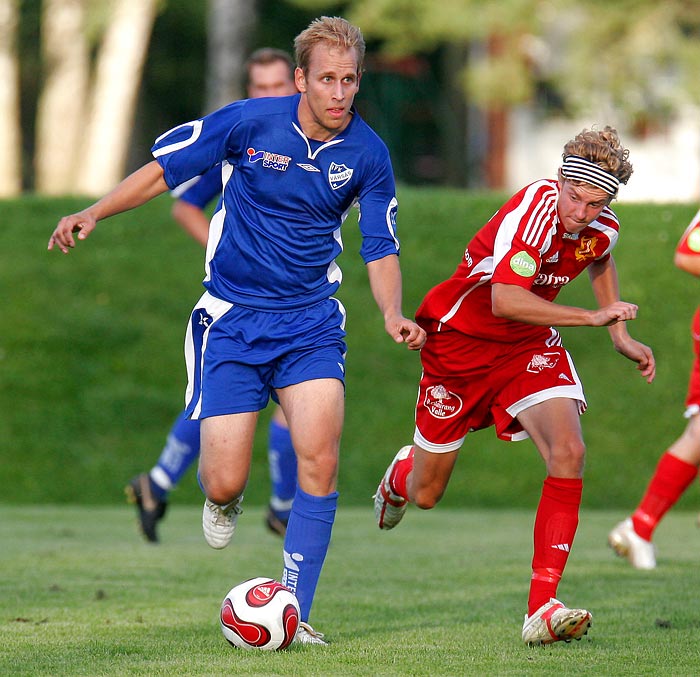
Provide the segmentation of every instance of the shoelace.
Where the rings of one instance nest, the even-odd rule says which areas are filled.
[[[231,513],[238,515],[242,513],[242,509],[240,506],[240,500],[238,500],[224,507],[213,504],[215,508],[213,512],[214,516],[213,523],[217,525],[226,525],[226,523],[230,521],[230,517]]]
[[[302,629],[307,632],[310,636],[315,637],[321,639],[325,636],[323,633],[315,631],[309,624],[302,621],[300,621],[299,625],[300,629]]]

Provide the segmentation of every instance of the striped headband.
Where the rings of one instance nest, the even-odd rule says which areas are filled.
[[[597,187],[614,197],[617,195],[620,182],[614,175],[604,170],[596,164],[585,158],[574,155],[568,155],[564,159],[561,169],[562,175],[566,178],[581,181]]]

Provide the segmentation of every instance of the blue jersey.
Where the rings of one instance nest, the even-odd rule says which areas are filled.
[[[203,210],[210,201],[215,197],[220,197],[222,192],[222,177],[221,166],[216,166],[203,174],[195,177],[178,186],[171,191],[172,196],[196,207]]]
[[[300,309],[330,297],[339,287],[343,275],[334,260],[342,250],[340,227],[353,203],[360,206],[361,254],[366,263],[400,252],[395,230],[397,204],[393,174],[387,147],[355,111],[345,131],[326,143],[306,138],[296,115],[301,94],[297,96],[239,100],[203,118],[174,128],[157,139],[151,151],[163,168],[168,187],[175,187],[221,163],[224,202],[211,220],[204,285],[214,297],[247,307],[264,310]]]

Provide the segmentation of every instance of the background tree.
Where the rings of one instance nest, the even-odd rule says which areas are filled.
[[[542,83],[555,87],[567,111],[574,112],[590,106],[590,92],[604,93],[610,104],[632,116],[641,112],[666,114],[673,105],[690,98],[700,101],[700,83],[696,76],[700,58],[700,4],[686,0],[668,0],[661,4],[653,0],[488,0],[444,0],[438,4],[431,0],[347,0],[331,4],[361,26],[366,37],[379,40],[385,52],[395,55],[413,54],[447,44],[482,45],[457,73],[469,98],[480,105],[510,105],[530,101]],[[289,0],[305,7],[328,7],[329,3],[321,0]],[[495,38],[499,49],[489,49],[487,44]]]
[[[129,143],[143,66],[147,52],[158,0],[113,0],[112,9],[98,55],[94,83],[91,91],[88,118],[74,186],[78,192],[90,195],[97,195],[107,192],[124,177]]]
[[[378,43],[382,52],[394,58],[430,53],[448,46],[462,49],[463,61],[452,60],[449,79],[474,109],[468,124],[467,139],[484,139],[485,148],[470,145],[470,152],[482,156],[480,172],[488,177],[487,186],[501,188],[505,133],[509,111],[515,106],[532,106],[537,115],[572,117],[594,111],[626,118],[632,131],[642,135],[655,128],[664,128],[683,107],[700,102],[700,82],[696,75],[700,66],[700,3],[678,0],[661,3],[652,0],[444,0],[348,0],[332,3],[331,11],[338,11],[362,27],[365,37]],[[329,12],[329,3],[319,0],[289,0],[299,5]]]
[[[9,197],[18,194],[21,189],[20,143],[19,66],[16,50],[16,37],[18,17],[18,0],[0,0],[0,158],[0,197]]]
[[[209,10],[207,56],[208,67],[206,77],[207,86],[206,97],[206,112],[210,112],[244,96],[243,78],[244,64],[250,50],[249,45],[256,21],[255,0],[209,0]]]
[[[42,0],[27,0],[21,4],[21,21],[23,80],[22,130],[14,130],[15,143],[31,134],[35,134],[34,144],[24,143],[26,155],[33,153],[34,176],[27,178],[28,187],[50,194],[80,193],[94,195],[104,193],[124,176],[142,70],[148,49],[152,27],[161,0]],[[41,42],[40,60],[35,55],[36,30]],[[36,124],[29,120],[36,112]]]
[[[44,80],[38,102],[36,127],[35,184],[37,190],[48,195],[61,195],[73,190],[86,118],[85,103],[87,97],[89,70],[89,50],[87,37],[85,33],[85,3],[81,0],[44,0],[41,19],[41,52],[44,74]]]

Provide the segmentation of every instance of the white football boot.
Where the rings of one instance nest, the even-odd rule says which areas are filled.
[[[329,644],[323,639],[325,634],[315,631],[308,623],[300,622],[297,631],[294,642],[301,644],[312,645],[321,645],[326,646]]]
[[[618,556],[627,558],[630,563],[634,568],[644,570],[651,570],[656,568],[656,564],[655,549],[653,544],[639,536],[634,529],[632,519],[628,517],[617,525],[608,535],[608,544]]]
[[[397,495],[391,490],[390,483],[390,478],[397,462],[408,457],[413,446],[409,445],[400,449],[386,471],[380,483],[374,496],[374,511],[376,520],[380,529],[387,530],[394,528],[401,520],[407,508],[408,504],[407,499]]]
[[[214,549],[221,549],[226,547],[231,540],[237,523],[238,516],[242,511],[240,504],[243,499],[243,495],[228,504],[223,506],[214,503],[208,499],[206,499],[203,511],[202,523],[204,536],[207,543]]]
[[[586,634],[591,625],[591,613],[583,609],[570,609],[558,600],[551,597],[550,601],[541,606],[538,610],[529,617],[525,615],[522,633],[522,638],[525,643],[531,646],[550,644],[559,641],[569,642],[574,639],[579,640]]]

